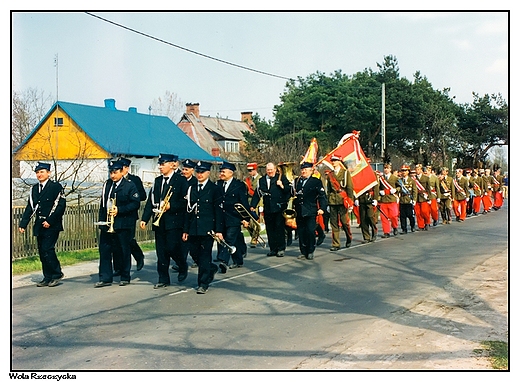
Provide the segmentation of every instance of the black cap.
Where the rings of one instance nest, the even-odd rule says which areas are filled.
[[[186,160],[182,161],[182,166],[186,168],[195,168],[196,164],[195,162],[189,159],[184,159]]]
[[[122,157],[118,159],[122,164],[125,167],[129,167],[131,163],[131,160],[126,158],[122,158]]]
[[[167,162],[173,162],[178,161],[178,156],[174,154],[165,154],[161,153],[160,155],[159,153],[158,163],[161,164]]]
[[[309,162],[304,162],[302,164],[301,162],[300,168],[302,169],[307,168],[311,168],[315,165],[313,163]]]
[[[111,160],[109,163],[108,168],[110,172],[123,168],[123,163],[119,160]]]
[[[236,171],[236,166],[233,164],[228,162],[224,162],[220,167],[220,170],[227,169],[231,170],[232,171]]]
[[[35,167],[34,170],[36,172],[42,169],[47,169],[45,170],[50,171],[51,165],[49,163],[39,162],[38,162]]]
[[[200,161],[196,163],[195,170],[197,172],[201,172],[210,171],[211,169],[211,163],[207,162]]]

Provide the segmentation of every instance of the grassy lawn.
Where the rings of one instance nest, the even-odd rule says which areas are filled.
[[[99,253],[97,248],[68,252],[58,252],[57,255],[62,266],[67,266],[76,264],[82,262],[95,260],[99,259]],[[12,262],[12,275],[18,275],[37,271],[41,271],[41,263],[38,256],[32,256],[34,257],[23,258]],[[143,251],[151,251],[155,250],[155,241],[150,242],[140,243],[140,246]]]
[[[508,370],[508,343],[500,341],[485,341],[481,343],[483,344],[484,349],[475,350],[475,353],[490,358],[493,369],[502,370]]]

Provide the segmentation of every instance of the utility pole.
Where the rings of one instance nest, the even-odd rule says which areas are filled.
[[[383,83],[382,86],[382,106],[381,127],[381,157],[383,161],[384,159],[384,155],[386,147],[386,130],[385,109],[385,83]]]

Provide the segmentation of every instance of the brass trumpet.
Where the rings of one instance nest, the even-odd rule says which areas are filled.
[[[115,194],[114,198],[110,198],[108,199],[107,208],[107,217],[106,221],[102,221],[94,223],[96,225],[105,225],[109,227],[107,232],[110,233],[115,233],[114,227],[115,215],[111,214],[116,208],[116,196]]]
[[[291,229],[295,229],[297,228],[296,219],[296,211],[291,207],[293,207],[293,203],[294,197],[290,197],[288,204],[288,208],[284,210],[282,214],[285,220],[285,225],[291,228]]]
[[[172,186],[170,186],[161,204],[159,209],[153,209],[153,212],[156,213],[156,219],[153,223],[154,226],[159,226],[160,223],[159,223],[162,216],[166,210],[166,206],[170,199],[173,192],[172,190]]]
[[[216,240],[218,244],[220,244],[226,248],[230,254],[232,254],[236,252],[236,247],[228,244],[223,240],[222,240],[218,237],[214,231],[210,231],[209,230],[208,235],[212,236],[214,240]]]
[[[266,245],[265,241],[260,235],[261,229],[261,225],[241,203],[235,203],[234,206],[237,211],[240,215],[242,219],[247,220],[245,219],[250,218],[248,227],[246,227],[250,235],[252,240],[257,241],[261,241],[261,244],[264,248]]]

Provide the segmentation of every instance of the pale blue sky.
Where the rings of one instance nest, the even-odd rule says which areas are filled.
[[[401,76],[412,80],[415,71],[420,71],[436,89],[450,88],[458,103],[471,103],[473,90],[480,94],[501,93],[508,100],[508,14],[504,12],[337,12],[260,12],[222,13],[164,12],[158,13],[92,12],[102,17],[163,40],[212,57],[284,77],[305,77],[317,71],[329,74],[338,69],[349,75],[367,68],[376,69],[386,55],[394,55],[398,59]],[[175,93],[184,102],[199,102],[201,114],[239,119],[241,111],[252,111],[272,120],[272,110],[284,89],[286,80],[244,70],[207,59],[123,29],[81,12],[62,13],[14,13],[12,19],[12,85],[15,90],[38,88],[56,97],[56,81],[55,54],[59,57],[59,100],[102,106],[104,98],[115,98],[118,110],[136,106],[139,112],[146,113],[152,100],[162,96],[168,91]]]

